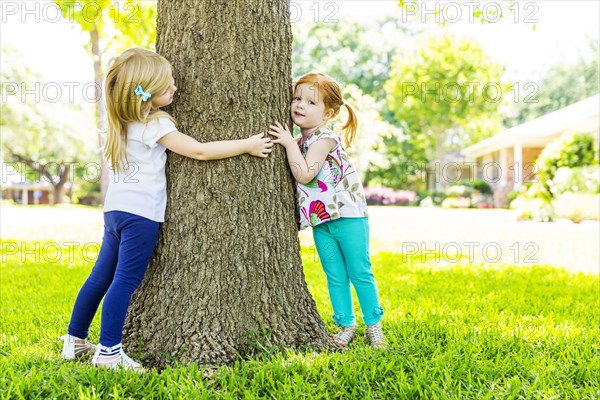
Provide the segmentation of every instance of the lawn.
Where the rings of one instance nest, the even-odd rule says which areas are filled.
[[[65,331],[75,295],[92,267],[94,248],[72,247],[61,254],[52,246],[30,244],[26,252],[21,243],[4,240],[1,244],[0,300],[0,397],[14,399],[72,398],[77,399],[115,398],[174,399],[210,398],[237,399],[269,398],[278,399],[303,399],[496,398],[557,398],[585,399],[600,398],[599,275],[578,273],[548,266],[519,266],[471,263],[464,259],[454,265],[440,266],[431,253],[425,258],[381,251],[373,255],[374,270],[386,312],[384,330],[390,343],[386,350],[371,350],[361,337],[344,353],[265,352],[258,360],[241,359],[234,364],[210,371],[194,365],[182,365],[159,372],[151,371],[140,376],[129,372],[97,370],[82,362],[72,363],[59,360],[61,343],[58,339]],[[315,260],[313,248],[304,247],[303,255],[307,281],[329,330],[334,331],[322,270]],[[97,317],[91,329],[91,341],[98,341],[99,322]]]

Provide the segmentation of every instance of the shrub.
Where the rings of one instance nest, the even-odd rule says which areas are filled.
[[[597,152],[594,145],[594,140],[591,134],[579,133],[564,136],[554,142],[548,144],[541,154],[536,162],[539,167],[538,175],[540,183],[548,193],[552,196],[553,180],[558,169],[562,167],[574,168],[598,164]]]
[[[416,204],[419,198],[414,191],[404,190],[395,190],[385,187],[366,187],[364,188],[366,200],[368,205],[399,205],[404,206]]]
[[[463,181],[449,186],[444,194],[448,197],[442,202],[442,207],[447,208],[466,208],[470,207],[481,208],[493,208],[492,190],[490,185],[486,182],[482,180],[477,180],[473,181]],[[457,199],[456,201],[448,200],[452,198]]]
[[[419,202],[419,206],[422,207],[430,208],[435,206],[435,205],[431,197],[429,196],[428,196],[424,198]]]
[[[75,184],[73,192],[73,197],[77,199],[77,203],[83,205],[98,205],[102,204],[101,184],[99,179],[96,181],[86,180],[81,177],[76,177]]]
[[[475,180],[472,182],[472,186],[474,190],[478,191],[482,194],[491,195],[492,193],[492,189],[490,185],[486,181],[482,180]]]
[[[472,207],[479,208],[494,208],[494,206],[493,199],[491,194],[483,194],[478,192],[474,192],[471,196],[471,203]]]
[[[559,195],[553,200],[552,204],[554,208],[556,216],[562,218],[567,218],[576,223],[580,222],[583,220],[600,220],[600,194],[578,193],[566,192]]]
[[[471,198],[467,196],[459,196],[457,197],[449,197],[444,200],[441,205],[442,208],[470,208],[471,206]]]
[[[471,194],[473,190],[469,185],[463,184],[458,184],[447,187],[446,192],[445,191],[446,196],[450,198],[455,197],[469,197]]]
[[[425,192],[419,197],[423,198],[419,204],[419,206],[427,207],[440,206],[446,198],[446,194],[443,192]]]
[[[600,193],[600,166],[588,166],[582,167],[570,168],[562,167],[557,170],[554,176],[552,191],[553,195],[556,196],[566,192],[581,193],[586,193],[591,194]]]
[[[554,211],[552,205],[548,202],[541,198],[528,198],[525,196],[520,196],[511,203],[511,208],[515,208],[519,212],[518,219],[521,220],[529,220],[541,222],[548,222],[553,220],[554,216]]]

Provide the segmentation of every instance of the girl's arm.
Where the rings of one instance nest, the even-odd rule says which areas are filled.
[[[195,139],[178,131],[174,131],[165,135],[157,141],[159,143],[175,153],[199,160],[211,160],[222,159],[235,156],[246,153],[258,157],[265,158],[271,153],[273,144],[268,137],[264,137],[264,133],[257,134],[246,139],[236,140],[220,141],[201,143]]]
[[[318,140],[310,146],[305,158],[303,157],[298,145],[292,136],[287,125],[283,126],[277,121],[275,125],[271,125],[269,133],[277,138],[271,143],[278,143],[285,147],[291,172],[298,183],[302,184],[306,184],[313,180],[320,170],[325,162],[327,156],[336,144],[335,140],[328,138]]]

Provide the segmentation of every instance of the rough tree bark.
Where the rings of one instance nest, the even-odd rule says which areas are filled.
[[[141,356],[147,365],[163,366],[174,359],[212,365],[233,362],[239,355],[251,353],[256,334],[273,344],[294,348],[333,348],[305,281],[300,257],[294,204],[293,185],[282,149],[276,149],[266,161],[246,155],[227,160],[199,162],[170,153],[167,169],[169,195],[167,213],[155,254],[140,288],[134,294],[126,322],[124,337],[125,348],[134,354],[141,348]],[[177,120],[179,129],[201,141],[244,138],[252,134],[266,132],[269,122],[287,120],[291,79],[291,30],[287,0],[158,1],[157,51],[172,62],[178,93],[170,111]]]

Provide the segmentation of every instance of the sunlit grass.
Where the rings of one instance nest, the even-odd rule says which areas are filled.
[[[421,257],[380,252],[371,257],[386,315],[384,328],[389,344],[386,350],[371,350],[360,336],[345,353],[291,352],[268,354],[253,360],[244,359],[212,372],[194,365],[183,365],[160,372],[152,371],[141,376],[126,372],[98,371],[83,362],[70,363],[59,360],[61,342],[57,339],[65,332],[75,295],[91,269],[96,249],[76,246],[41,255],[44,244],[29,243],[27,247],[5,240],[1,243],[0,292],[0,397],[5,398],[43,399],[50,398],[231,398],[324,399],[473,398],[600,398],[599,280],[597,275],[574,274],[547,266],[522,267],[460,263],[439,267],[433,256],[423,261]],[[307,281],[329,330],[334,330],[324,276],[311,248],[303,248],[303,256]],[[91,327],[90,339],[97,341],[99,333],[99,317]]]

